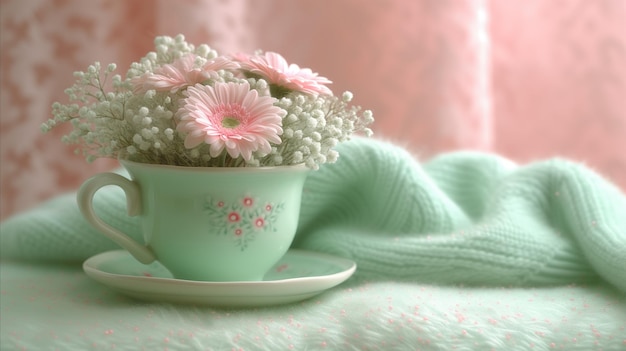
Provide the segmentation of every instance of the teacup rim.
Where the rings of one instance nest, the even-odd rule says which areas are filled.
[[[152,168],[164,170],[179,170],[203,172],[209,171],[214,172],[255,172],[253,171],[270,172],[276,170],[281,170],[290,169],[303,171],[307,171],[310,169],[303,163],[292,165],[264,166],[232,167],[207,167],[185,166],[164,164],[146,163],[129,160],[129,159],[119,155],[118,162],[124,166],[129,165],[146,168]]]

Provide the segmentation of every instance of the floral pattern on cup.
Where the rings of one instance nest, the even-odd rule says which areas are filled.
[[[262,201],[251,196],[245,196],[233,203],[229,203],[223,200],[207,196],[204,203],[204,211],[208,215],[211,231],[232,237],[236,245],[244,251],[255,238],[259,234],[267,232],[276,232],[274,225],[278,215],[284,207],[283,203],[276,204]]]

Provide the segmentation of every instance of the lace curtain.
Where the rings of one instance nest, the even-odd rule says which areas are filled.
[[[113,1],[101,0],[3,0],[0,4],[1,63],[0,156],[2,218],[28,208],[48,197],[77,187],[87,176],[117,166],[114,160],[99,160],[89,166],[58,139],[62,133],[40,134],[39,125],[50,116],[50,105],[55,101],[67,101],[62,91],[73,83],[72,71],[85,69],[92,61],[115,62],[121,69],[151,50],[154,36],[184,34],[192,43],[207,43],[222,54],[259,49],[280,52],[289,61],[312,69],[334,81],[333,91],[352,90],[356,103],[373,110],[377,121],[373,127],[377,137],[404,145],[422,159],[448,150],[471,149],[496,152],[520,162],[559,155],[587,163],[626,190],[626,1],[618,0],[526,0],[370,0],[301,1],[273,0],[194,0],[178,1],[156,0]]]

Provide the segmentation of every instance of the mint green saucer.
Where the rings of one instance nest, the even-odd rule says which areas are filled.
[[[119,250],[101,253],[86,260],[82,267],[89,277],[117,291],[134,298],[151,301],[196,304],[225,307],[241,307],[264,306],[291,303],[312,297],[343,282],[351,276],[356,269],[356,264],[350,260],[320,253],[296,250],[291,250],[267,273],[262,281],[226,282],[212,282],[174,279],[170,272],[157,262],[147,265],[141,264],[126,251]]]

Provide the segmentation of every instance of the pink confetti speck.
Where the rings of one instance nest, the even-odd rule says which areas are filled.
[[[327,342],[323,341],[322,343],[321,341],[321,346],[324,347],[328,346],[327,345]]]
[[[281,265],[276,268],[276,272],[280,272],[279,273],[287,269],[288,267],[288,265],[287,264],[283,264]]]
[[[104,334],[107,335],[112,335],[114,332],[114,330],[110,329],[108,329],[104,331]]]
[[[147,272],[143,272],[143,275],[147,277],[153,277],[153,275],[151,273]]]

